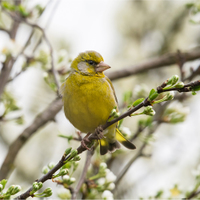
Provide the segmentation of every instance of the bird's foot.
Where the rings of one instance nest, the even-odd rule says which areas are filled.
[[[96,128],[94,133],[92,137],[94,139],[98,139],[99,140],[104,138],[103,132],[103,128],[100,126]]]
[[[86,149],[90,151],[91,151],[91,147],[90,149],[87,145],[90,141],[88,138],[91,133],[88,133],[81,141],[81,146]]]

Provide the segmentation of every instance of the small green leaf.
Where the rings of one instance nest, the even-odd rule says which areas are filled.
[[[11,4],[7,1],[3,1],[1,5],[3,5],[1,6],[8,10],[13,11],[15,10],[15,5]]]
[[[18,10],[22,17],[26,17],[25,18],[29,16],[31,14],[27,12],[24,6],[20,5],[18,7]]]
[[[4,189],[7,182],[7,181],[8,180],[4,179],[0,181],[0,184],[3,185],[3,189],[2,190]]]
[[[193,3],[188,3],[184,6],[187,6],[185,7],[189,9],[193,7],[194,7],[195,4]]]
[[[149,99],[151,101],[152,101],[157,98],[159,94],[157,92],[155,89],[152,89],[149,94],[148,100]]]
[[[196,86],[195,85],[192,89],[192,91],[199,91],[200,89],[200,85]]]
[[[138,99],[134,102],[133,102],[132,106],[134,107],[143,102],[144,100],[144,98],[139,98],[141,99]]]
[[[66,138],[68,141],[69,143],[73,138],[73,136],[72,135],[68,136],[60,134],[57,136],[64,138]]]

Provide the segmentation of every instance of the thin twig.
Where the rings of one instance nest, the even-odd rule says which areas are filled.
[[[117,180],[116,178],[115,184],[116,186],[120,184],[119,183],[126,173],[135,160],[144,155],[144,152],[143,152],[148,143],[146,142],[145,141],[139,149],[136,155],[134,155],[132,159],[127,163],[121,172],[117,175]],[[147,135],[147,138],[154,133],[157,128],[158,127],[160,123],[158,123],[153,127],[155,128],[151,129]]]
[[[186,200],[187,200],[198,197],[199,193],[200,195],[200,190],[198,191],[193,192],[186,198],[183,199]]]
[[[108,122],[104,125],[102,127],[104,130],[110,126],[111,125],[124,118],[128,116],[137,110],[144,106],[151,105],[147,97],[143,102],[139,104],[135,107],[129,110],[117,118],[109,122]],[[147,143],[144,143],[141,147],[136,155],[131,159],[127,165],[128,166],[124,168],[124,170],[119,177],[117,181],[117,184],[124,175],[134,160],[143,155],[143,150],[145,147]],[[59,169],[58,166],[62,167],[61,166],[65,163],[58,164],[61,162],[59,160],[59,162],[56,166],[56,170],[53,167],[52,171],[53,173],[50,172],[45,175],[39,179],[39,181],[42,180],[42,182],[43,182],[51,178],[53,174],[58,169]],[[94,137],[97,133],[92,133],[87,139],[85,142],[86,146],[89,146],[95,140]],[[21,195],[20,194],[20,198],[18,196],[17,199],[23,199],[26,198],[30,196],[31,186],[26,192]],[[81,144],[77,149],[77,153],[80,154],[86,150],[86,147],[83,147]],[[157,87],[160,88],[164,87],[165,83],[165,81],[161,86]],[[157,92],[162,93],[163,91],[159,90],[161,91],[157,91]],[[70,155],[65,159],[66,161],[69,156],[70,158]],[[198,83],[200,86],[200,81]],[[188,84],[186,85],[190,85],[190,84]],[[152,132],[148,133],[151,134],[151,133]]]
[[[10,31],[2,27],[0,27],[0,31],[6,32],[9,36],[10,35]]]
[[[39,29],[42,33],[43,37],[46,42],[47,46],[49,47],[51,59],[51,69],[54,77],[55,83],[57,87],[57,94],[59,97],[59,82],[57,78],[54,62],[53,49],[50,42],[47,37],[45,32],[44,29],[37,24],[33,23],[27,21],[26,19],[22,18],[14,13],[10,12],[6,11],[8,10],[3,9],[5,13],[9,15],[14,20],[18,22],[21,22],[26,24],[34,28]]]
[[[36,116],[34,120],[30,126],[25,129],[11,145],[10,144],[9,150],[3,163],[0,170],[0,180],[7,178],[9,172],[13,169],[14,161],[18,153],[21,148],[30,137],[40,128],[50,121],[54,119],[55,115],[61,110],[62,106],[62,101],[59,97],[59,99],[55,99],[43,112]]]
[[[165,54],[159,57],[150,59],[140,64],[135,65],[128,67],[122,68],[121,70],[117,70],[113,72],[106,73],[107,77],[108,75],[110,79],[113,80],[126,77],[133,75],[135,75],[143,72],[147,72],[147,71],[152,69],[164,67],[178,63],[177,62],[177,52],[173,53],[171,53]],[[200,58],[200,47],[196,47],[198,48],[191,49],[190,51],[181,53],[185,60],[185,62],[193,60]]]
[[[94,149],[93,147],[91,151],[87,151],[87,155],[85,163],[81,176],[77,185],[73,194],[72,193],[72,198],[70,199],[75,200],[76,198],[76,196],[85,180],[88,169],[91,162],[91,159],[94,153]]]

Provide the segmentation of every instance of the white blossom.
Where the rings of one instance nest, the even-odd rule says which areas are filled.
[[[113,173],[113,172],[108,169],[105,170],[106,174],[106,181],[109,182],[114,182],[116,179],[116,177]]]
[[[113,195],[109,190],[105,190],[102,194],[102,198],[105,200],[113,200],[114,198],[113,199]]]
[[[128,137],[131,135],[131,132],[129,128],[127,127],[121,127],[122,132]]]
[[[112,190],[115,188],[115,184],[114,183],[110,183],[107,189]]]
[[[70,179],[69,175],[64,175],[63,178],[64,181],[68,181]]]
[[[107,164],[103,162],[100,164],[100,168],[101,167],[105,169],[107,168]]]
[[[106,181],[106,179],[104,178],[99,178],[97,181],[98,185],[104,185]]]
[[[70,180],[70,182],[74,183],[76,180],[74,177],[71,177]]]

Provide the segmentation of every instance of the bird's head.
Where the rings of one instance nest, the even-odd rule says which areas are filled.
[[[71,69],[78,72],[82,74],[89,75],[101,75],[105,70],[110,68],[110,66],[105,63],[103,58],[98,52],[92,51],[85,51],[87,52],[80,53],[73,61],[71,65]]]

